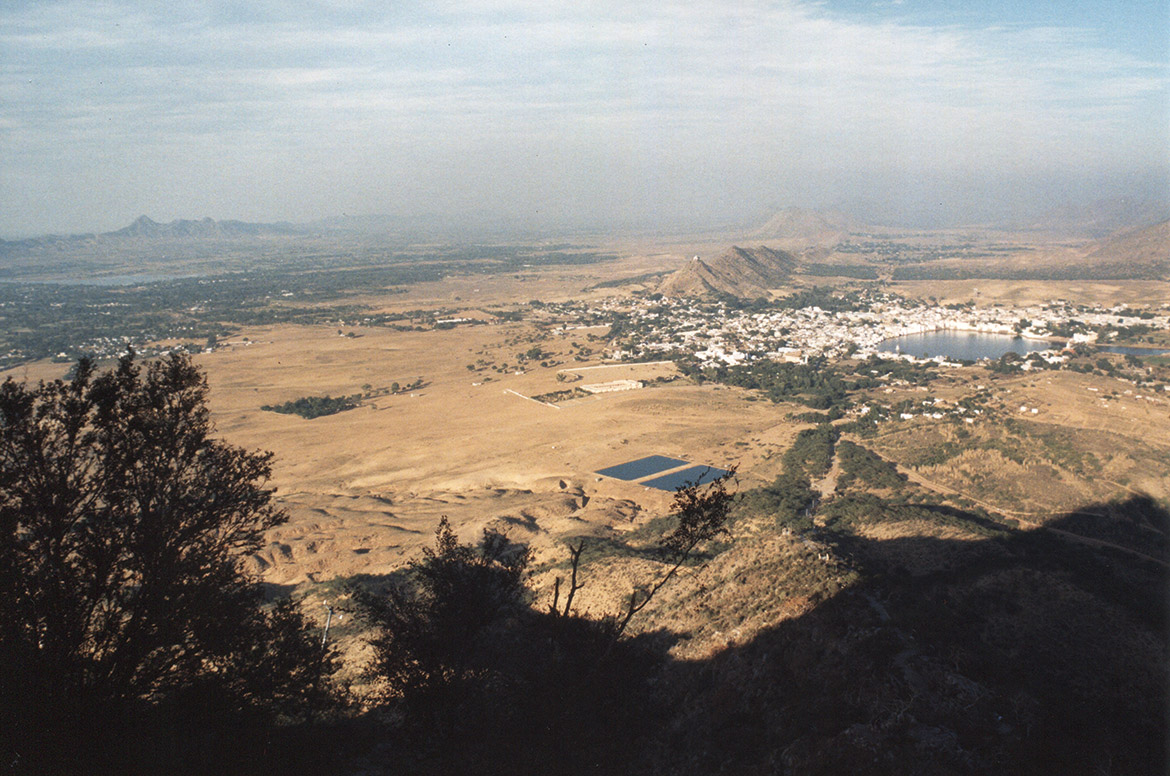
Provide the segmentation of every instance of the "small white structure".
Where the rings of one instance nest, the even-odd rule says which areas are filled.
[[[593,394],[623,391],[643,388],[643,384],[641,381],[626,379],[620,379],[601,383],[581,385],[581,389]]]

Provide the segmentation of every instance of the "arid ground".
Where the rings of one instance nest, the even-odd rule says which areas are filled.
[[[628,533],[669,512],[672,494],[597,475],[599,469],[650,455],[665,455],[702,465],[738,467],[738,489],[769,483],[781,470],[780,457],[805,424],[792,418],[806,408],[770,401],[741,389],[691,382],[669,365],[604,365],[604,328],[566,330],[531,316],[519,321],[501,320],[496,313],[538,300],[595,300],[647,286],[595,287],[599,282],[669,271],[698,250],[714,250],[715,240],[706,245],[617,245],[619,259],[601,264],[546,269],[505,276],[455,276],[385,296],[372,292],[354,300],[388,312],[453,307],[488,323],[417,332],[367,326],[278,326],[249,328],[197,358],[210,380],[212,413],[219,434],[236,445],[275,453],[272,484],[290,518],[248,564],[266,583],[327,599],[349,576],[389,574],[430,544],[439,518],[447,515],[462,540],[473,540],[488,526],[536,549],[539,584],[547,591],[565,558],[564,540],[577,536],[609,537]],[[1170,396],[1136,395],[1131,385],[1104,377],[1056,371],[994,378],[981,366],[952,371],[928,396],[952,402],[990,385],[1002,416],[1020,415],[1010,428],[991,423],[960,429],[980,443],[941,462],[930,450],[955,439],[956,426],[927,418],[887,424],[868,445],[923,487],[1038,525],[1053,513],[1139,492],[1170,498]],[[1155,282],[946,281],[893,283],[896,293],[954,302],[1024,304],[1062,298],[1084,303],[1160,303],[1170,298],[1170,284]],[[636,559],[619,559],[593,575],[580,600],[596,612],[616,607],[644,572]],[[704,651],[730,638],[718,628],[721,618],[735,621],[725,605],[706,599],[702,607],[671,606],[670,625],[707,634],[683,650]],[[368,394],[357,409],[310,420],[260,409],[304,396]],[[529,399],[584,383],[637,379],[646,387],[546,404]],[[772,537],[770,555],[788,570],[821,562],[816,549]],[[729,626],[801,612],[800,596],[790,598]],[[672,594],[676,601],[712,594],[697,571]],[[56,377],[66,370],[61,364],[38,363],[11,372],[19,378]],[[941,529],[901,524],[880,529],[895,535]],[[719,556],[720,574],[734,574],[737,553]],[[519,357],[536,344],[547,367]],[[752,543],[750,524],[737,529],[741,541]],[[922,396],[925,388],[905,388],[904,396]],[[794,278],[794,287],[825,281]],[[393,384],[419,387],[388,392]],[[588,337],[590,357],[579,355]]]

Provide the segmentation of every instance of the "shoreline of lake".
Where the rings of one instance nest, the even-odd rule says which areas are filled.
[[[976,361],[986,359],[994,360],[1011,351],[1024,355],[1032,352],[1054,349],[1063,349],[1067,341],[1063,338],[1022,337],[1011,333],[952,327],[938,327],[933,329],[904,334],[882,340],[877,347],[878,352],[908,355],[917,358],[932,358],[940,356],[957,361]]]

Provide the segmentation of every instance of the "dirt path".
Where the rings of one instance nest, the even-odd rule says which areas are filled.
[[[836,489],[837,481],[841,471],[838,457],[834,453],[831,468],[822,479],[812,483],[812,488],[819,492],[822,500],[828,497],[834,493]]]
[[[1048,516],[1058,513],[1044,512],[1029,512],[1012,510],[991,504],[949,487],[926,479],[916,472],[898,465],[898,471],[906,475],[910,481],[936,492],[962,498],[972,502],[990,511],[1009,515],[1024,522],[1030,522],[1026,518],[1032,516]]]

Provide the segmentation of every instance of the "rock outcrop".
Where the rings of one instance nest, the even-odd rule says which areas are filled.
[[[768,290],[783,285],[795,269],[797,259],[790,253],[761,246],[749,249],[735,246],[714,259],[708,260],[695,256],[682,268],[666,278],[659,288],[660,292],[669,296],[707,296],[725,294],[742,298],[753,298],[767,295]]]

